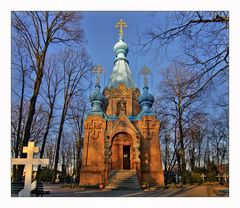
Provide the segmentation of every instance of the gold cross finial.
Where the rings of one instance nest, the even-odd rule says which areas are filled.
[[[127,28],[127,26],[126,22],[123,21],[123,19],[120,19],[116,24],[115,28],[116,26],[116,28],[120,28],[119,35],[122,39],[123,36],[123,28]]]
[[[97,77],[96,84],[99,84],[100,80],[100,73],[105,73],[105,71],[100,65],[99,63],[97,66],[96,66],[92,69],[93,73],[97,73]]]
[[[147,77],[147,75],[151,74],[151,70],[146,66],[144,66],[140,71],[140,75],[141,73],[144,77],[144,86],[147,86],[148,82]]]

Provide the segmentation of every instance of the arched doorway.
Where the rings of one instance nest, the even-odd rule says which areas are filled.
[[[131,137],[129,134],[122,132],[124,133],[119,133],[114,136],[112,140],[112,148],[111,153],[112,151],[111,161],[112,161],[111,165],[111,169],[113,170],[130,169],[134,169],[134,167],[133,142]]]

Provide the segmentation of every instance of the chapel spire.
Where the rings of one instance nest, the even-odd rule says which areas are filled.
[[[117,88],[120,83],[124,84],[126,88],[135,88],[134,82],[133,80],[131,71],[128,64],[129,64],[127,57],[128,51],[128,47],[123,38],[123,28],[127,28],[127,24],[122,20],[124,19],[120,19],[116,24],[115,28],[119,28],[119,41],[115,44],[113,49],[115,54],[114,67],[107,86],[109,88]]]

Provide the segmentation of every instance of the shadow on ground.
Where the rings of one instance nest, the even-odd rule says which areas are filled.
[[[216,184],[191,185],[187,185],[181,188],[175,188],[148,190],[126,190],[122,189],[118,190],[110,190],[106,189],[102,190],[85,190],[77,188],[66,187],[64,188],[60,185],[44,184],[45,189],[51,191],[51,194],[45,197],[216,197],[216,193],[220,190],[226,190],[226,187]]]

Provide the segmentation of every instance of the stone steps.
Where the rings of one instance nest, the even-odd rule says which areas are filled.
[[[110,177],[110,181],[112,181],[105,187],[108,189],[132,189],[137,190],[135,189],[140,189],[137,176],[135,170],[118,170],[116,171],[111,171],[110,174],[113,177]]]

